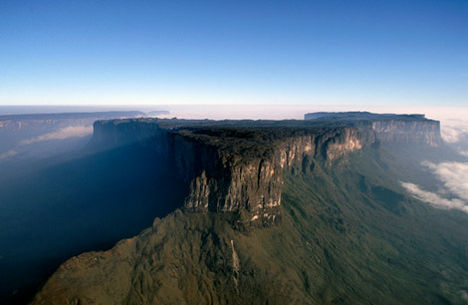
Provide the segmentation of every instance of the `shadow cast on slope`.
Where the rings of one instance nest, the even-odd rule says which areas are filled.
[[[106,249],[122,238],[133,236],[150,225],[155,217],[162,217],[180,206],[186,193],[185,185],[163,159],[158,159],[150,148],[136,144],[116,148],[73,159],[63,158],[65,161],[0,184],[0,275],[0,303],[5,304],[25,303],[46,278],[66,259],[85,251]]]

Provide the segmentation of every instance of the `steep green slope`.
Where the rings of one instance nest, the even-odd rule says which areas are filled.
[[[331,166],[316,162],[306,169],[294,167],[285,174],[281,210],[281,221],[272,226],[264,227],[251,224],[243,213],[184,213],[179,210],[162,219],[155,219],[153,226],[134,238],[122,241],[109,251],[85,253],[64,263],[36,297],[33,304],[465,304],[468,291],[468,216],[462,212],[437,210],[405,195],[395,172],[404,172],[399,157],[381,149],[370,148],[353,154]]]

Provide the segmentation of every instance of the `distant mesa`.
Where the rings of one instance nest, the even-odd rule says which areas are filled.
[[[440,122],[434,120],[426,119],[424,114],[379,114],[367,112],[317,112],[315,113],[308,113],[304,115],[304,120],[314,122],[329,122],[329,121],[362,125],[370,125],[372,129],[376,134],[377,138],[382,142],[393,143],[420,143],[435,147],[443,143],[440,132]]]
[[[319,119],[336,120],[424,120],[426,119],[424,114],[381,114],[366,112],[356,111],[358,112],[320,112],[308,113],[304,115],[304,120],[315,120]]]
[[[169,115],[170,113],[169,111],[163,110],[160,110],[156,111],[151,111],[146,113],[146,115],[152,116],[163,115]]]
[[[58,153],[68,151],[77,147],[79,141],[92,133],[93,129],[92,125],[95,121],[128,118],[141,118],[149,115],[140,111],[103,111],[101,112],[72,112],[50,113],[32,113],[0,115],[0,162],[12,161],[13,159],[38,158],[49,157]],[[152,116],[162,115],[166,115],[168,111],[152,111]],[[31,144],[35,144],[35,148],[31,148]],[[67,143],[63,142],[65,139]]]

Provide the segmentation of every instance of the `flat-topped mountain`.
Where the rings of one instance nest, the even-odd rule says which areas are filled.
[[[332,122],[316,124],[311,122],[301,121],[188,121],[184,120],[132,119],[133,120],[101,121],[95,123],[94,145],[119,145],[136,141],[143,141],[154,148],[155,157],[167,160],[184,179],[190,187],[184,205],[184,209],[211,211],[247,211],[251,220],[266,223],[274,220],[277,216],[277,209],[281,201],[282,172],[299,163],[305,170],[312,166],[312,159],[331,161],[346,153],[370,145],[376,141],[374,133],[368,127],[349,124],[336,124]]]
[[[241,209],[248,211],[251,220],[269,222],[275,218],[281,201],[282,174],[298,165],[304,172],[311,168],[316,161],[325,161],[329,164],[347,153],[382,143],[401,140],[417,145],[422,143],[436,146],[441,143],[439,123],[419,116],[411,120],[409,116],[384,115],[382,121],[377,114],[368,114],[368,120],[271,121],[235,121],[136,119],[105,121],[95,122],[94,145],[120,145],[137,141],[144,141],[153,147],[159,158],[166,159],[190,185],[190,193],[186,196],[185,209],[217,211],[237,211]],[[389,124],[400,117],[404,117],[404,122],[411,125],[404,128],[389,128]]]
[[[417,183],[428,183],[422,169],[414,160],[424,156],[403,156],[391,147],[423,148],[428,154],[437,153],[441,144],[439,123],[420,116],[382,116],[365,114],[365,119],[324,119],[297,121],[234,121],[135,119],[99,121],[94,124],[94,135],[89,145],[100,151],[131,145],[152,151],[154,159],[168,167],[181,183],[177,191],[181,199],[176,210],[165,217],[155,219],[153,226],[135,237],[120,242],[109,251],[84,253],[65,262],[49,280],[35,298],[33,304],[351,304],[430,304],[435,303],[462,304],[465,290],[468,258],[463,246],[468,240],[465,232],[468,228],[467,215],[461,212],[437,210],[409,196],[399,182],[410,170]],[[449,276],[439,270],[451,270]]]
[[[367,112],[318,112],[316,113],[309,113],[304,115],[305,120],[311,120],[316,122],[325,121],[334,121],[370,123],[372,128],[380,139],[385,142],[405,143],[424,143],[433,146],[438,146],[442,144],[442,140],[440,136],[440,123],[434,120],[426,119],[424,114],[379,114]]]
[[[322,112],[308,113],[304,115],[304,120],[315,120],[319,119],[326,120],[352,120],[356,121],[358,120],[362,121],[367,120],[376,121],[391,120],[414,121],[429,121],[426,119],[424,114],[393,114],[389,113],[385,114],[380,114],[363,111],[358,111],[350,112]]]
[[[16,159],[33,159],[47,157],[55,154],[72,150],[82,143],[81,139],[86,138],[92,134],[92,125],[97,120],[104,120],[126,118],[142,117],[145,113],[137,111],[109,111],[105,112],[76,112],[54,113],[42,113],[22,114],[0,115],[0,164],[9,161]]]

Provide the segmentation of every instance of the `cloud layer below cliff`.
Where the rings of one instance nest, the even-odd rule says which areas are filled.
[[[447,199],[442,197],[438,194],[423,190],[415,184],[406,182],[401,182],[402,186],[408,191],[416,198],[420,200],[428,203],[438,208],[447,209],[456,209],[464,211],[468,214],[468,206],[462,200],[458,199]]]
[[[432,205],[439,208],[452,209],[456,209],[464,211],[468,213],[468,163],[464,162],[442,162],[438,164],[427,162],[423,162],[423,165],[431,169],[442,183],[442,187],[438,193],[427,191],[422,189],[415,184],[407,182],[402,182],[401,185],[415,197]],[[453,196],[449,198],[441,197],[445,193]]]
[[[448,120],[444,122],[442,122],[441,135],[445,142],[450,143],[454,143],[458,142],[465,137],[468,136],[468,123],[467,121],[457,120]]]

